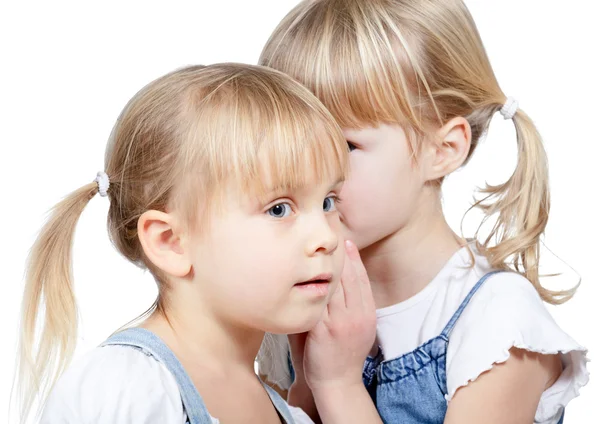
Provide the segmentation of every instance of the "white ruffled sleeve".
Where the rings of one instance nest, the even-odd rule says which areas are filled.
[[[483,284],[457,322],[450,338],[447,359],[447,383],[448,391],[447,400],[450,401],[457,389],[468,384],[496,364],[504,362],[510,357],[509,350],[513,347],[544,354],[560,354],[563,364],[563,372],[555,384],[544,392],[537,410],[535,419],[535,423],[552,424],[557,423],[564,408],[571,400],[579,395],[580,388],[589,382],[589,374],[586,367],[588,361],[586,357],[587,350],[576,342],[555,323],[532,284],[521,275],[514,273],[501,273],[491,277]]]
[[[283,390],[288,390],[292,382],[288,359],[289,351],[289,345],[287,335],[283,335],[267,333],[262,344],[257,358],[258,372],[262,375],[266,377],[269,382],[276,384]]]
[[[174,377],[162,364],[138,350],[120,346],[107,346],[94,349],[78,360],[63,374],[53,389],[46,403],[41,420],[41,424],[143,424],[159,422],[169,424],[183,424],[186,420],[178,387]]]

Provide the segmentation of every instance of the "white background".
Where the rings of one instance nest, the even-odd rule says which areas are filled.
[[[57,1],[1,2],[0,6],[0,220],[2,227],[0,317],[2,340],[0,347],[0,423],[6,420],[13,372],[25,259],[48,209],[69,192],[93,180],[103,165],[105,143],[115,119],[129,98],[151,80],[182,65],[228,61],[255,63],[271,31],[296,1],[286,0],[158,2],[140,1],[69,2]],[[592,381],[567,408],[567,423],[600,423],[597,400],[600,396],[600,384],[595,374],[600,347],[597,326],[600,322],[598,299],[598,169],[598,129],[600,9],[596,0],[553,1],[541,0],[467,0],[505,93],[519,99],[522,108],[534,119],[544,137],[549,157],[553,205],[545,243],[564,263],[545,250],[542,270],[566,272],[547,284],[567,288],[581,276],[583,283],[575,298],[564,306],[549,308],[561,326],[590,350]],[[79,354],[95,346],[113,331],[145,310],[156,296],[153,280],[120,257],[109,243],[105,228],[108,204],[105,198],[95,197],[83,213],[76,235],[74,271],[81,318]],[[513,126],[499,118],[494,121],[487,141],[467,168],[448,180],[444,192],[447,217],[456,229],[470,201],[475,186],[509,177],[514,161],[515,143]],[[465,229],[476,225],[474,214]]]

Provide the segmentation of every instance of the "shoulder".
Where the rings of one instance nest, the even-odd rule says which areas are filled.
[[[535,419],[543,423],[555,416],[570,400],[578,395],[580,389],[588,380],[586,349],[580,345],[558,326],[532,284],[522,275],[511,272],[502,272],[490,276],[480,287],[458,320],[450,336],[447,358],[447,375],[448,399],[450,400],[458,389],[476,380],[483,373],[490,370],[498,364],[507,362],[515,352],[515,348],[527,353],[550,355],[559,355],[563,365],[563,372],[555,383],[543,393]]]
[[[480,317],[487,317],[491,319],[498,318],[504,321],[513,317],[524,314],[545,316],[551,318],[541,298],[532,283],[520,274],[513,272],[499,272],[489,276],[486,280],[480,287],[475,295],[471,305],[468,306],[465,316],[468,316],[468,310],[472,311]]]
[[[514,347],[527,348],[527,341],[543,346],[543,353],[557,353],[562,345],[577,345],[556,323],[533,285],[522,275],[512,272],[500,272],[489,276],[479,288],[460,316],[452,333],[449,349],[458,348],[461,342],[475,337],[483,341],[502,340],[507,343],[509,338],[515,343]]]
[[[480,289],[482,293],[486,293],[490,296],[504,300],[508,298],[519,301],[520,304],[524,302],[530,305],[538,305],[543,306],[543,302],[541,298],[532,283],[521,274],[514,272],[499,272],[490,275]]]
[[[119,346],[103,346],[95,349],[74,362],[56,383],[47,401],[42,417],[42,423],[64,422],[69,423],[107,423],[115,424],[155,422],[176,423],[183,423],[185,418],[178,387],[174,378],[166,368],[153,358],[134,348]]]

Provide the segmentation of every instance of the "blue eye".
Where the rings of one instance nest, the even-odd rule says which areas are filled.
[[[277,218],[282,218],[286,217],[290,215],[292,211],[290,205],[286,203],[281,203],[271,207],[267,212],[270,216]]]
[[[337,197],[333,195],[324,199],[323,206],[323,210],[326,212],[335,211],[336,209],[336,203]]]

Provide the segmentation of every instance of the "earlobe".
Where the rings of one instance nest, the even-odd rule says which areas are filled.
[[[138,236],[146,257],[157,267],[169,275],[180,278],[184,277],[190,273],[192,266],[189,256],[182,239],[182,235],[176,225],[176,220],[174,216],[167,213],[154,210],[150,210],[142,214],[138,220]]]
[[[471,144],[471,129],[470,125],[466,119],[462,117],[456,117],[449,121],[436,132],[433,149],[434,153],[432,158],[428,180],[432,181],[437,180],[446,176],[462,166],[468,155]]]

